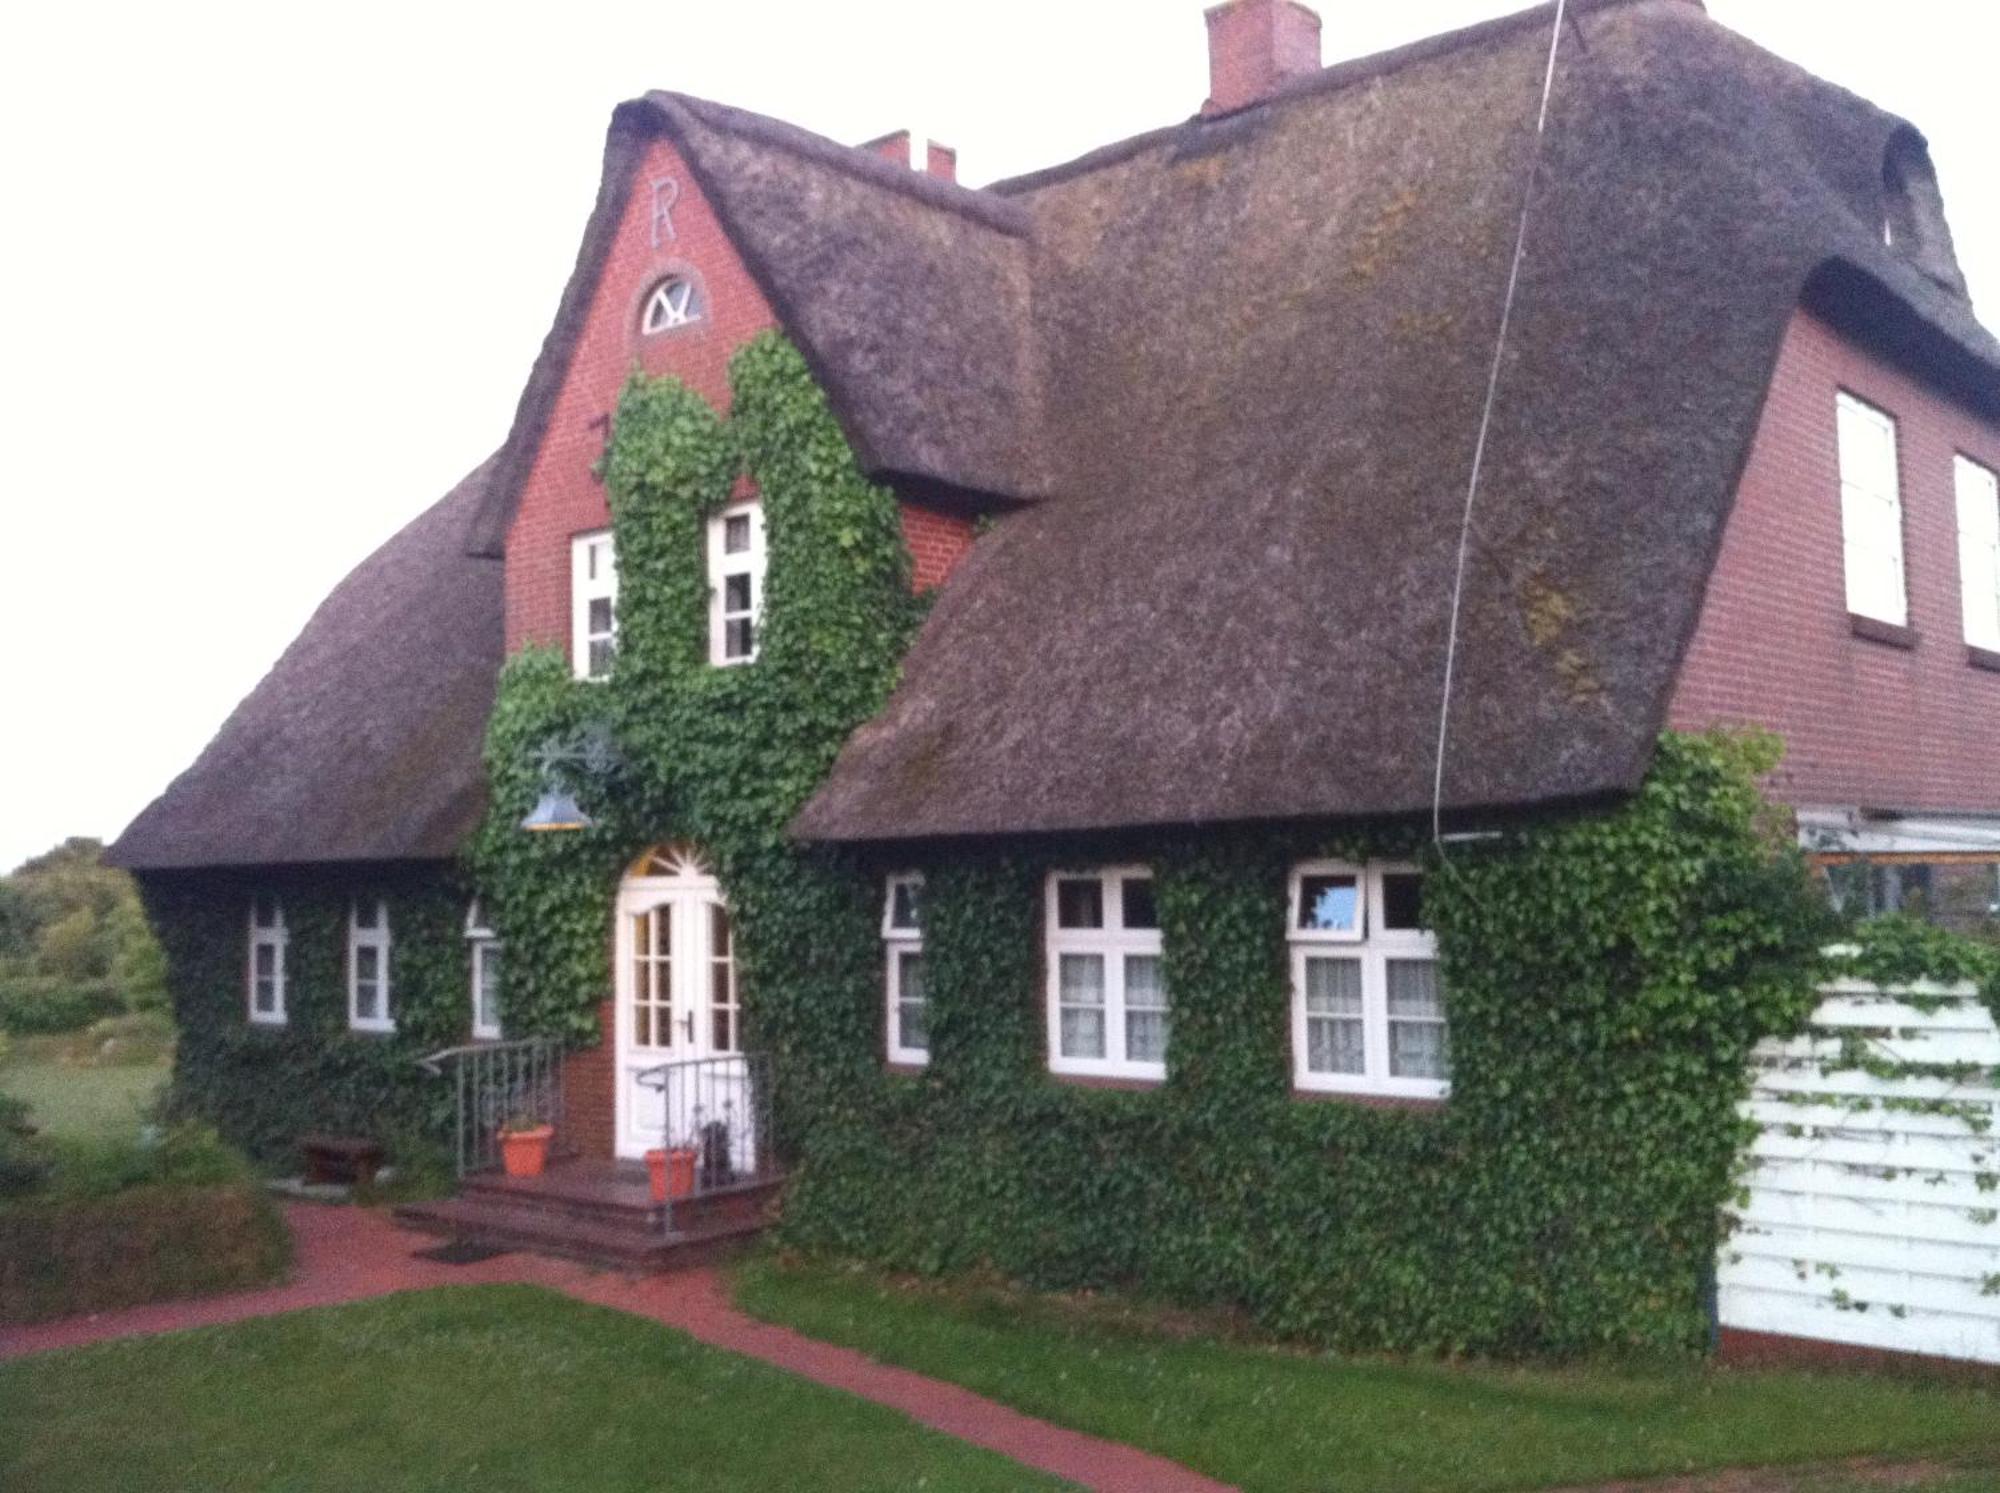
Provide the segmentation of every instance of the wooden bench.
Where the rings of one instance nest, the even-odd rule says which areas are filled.
[[[299,1144],[305,1162],[305,1180],[312,1184],[355,1184],[372,1181],[384,1162],[384,1148],[378,1143],[364,1138],[320,1133],[312,1133],[300,1137]]]

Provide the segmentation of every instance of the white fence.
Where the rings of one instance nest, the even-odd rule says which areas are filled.
[[[1886,989],[1853,980],[1826,985],[1808,1036],[1760,1045],[1748,1114],[1760,1127],[1747,1160],[1737,1231],[1723,1246],[1718,1271],[1718,1309],[1723,1327],[1983,1362],[2000,1362],[2000,1032],[1973,987],[1926,984]]]

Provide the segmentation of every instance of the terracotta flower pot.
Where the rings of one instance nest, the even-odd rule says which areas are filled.
[[[552,1126],[544,1124],[523,1130],[501,1132],[499,1138],[504,1170],[509,1177],[532,1177],[541,1175],[545,1170],[549,1148],[554,1133]]]
[[[693,1195],[694,1191],[698,1151],[693,1147],[654,1148],[645,1153],[651,1185],[651,1193],[654,1203]]]

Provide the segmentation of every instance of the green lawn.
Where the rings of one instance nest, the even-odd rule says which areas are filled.
[[[2000,1469],[2000,1391],[1869,1376],[1689,1369],[1529,1369],[1339,1358],[1162,1334],[1146,1320],[1006,1291],[912,1285],[865,1273],[763,1259],[745,1265],[736,1277],[739,1304],[761,1317],[966,1386],[1051,1421],[1138,1445],[1256,1493],[1462,1493],[1582,1484],[1618,1478],[1873,1455],[1970,1457]],[[1931,1487],[1956,1493],[2000,1487],[2000,1476],[1981,1470]]]
[[[896,1413],[694,1341],[659,1325],[526,1286],[456,1287],[149,1339],[123,1341],[0,1365],[0,1486],[14,1493],[72,1490],[399,1490],[700,1490],[705,1493],[922,1489],[967,1493],[1064,1487],[1004,1459],[921,1428]]]
[[[16,1057],[0,1065],[0,1091],[28,1102],[31,1122],[54,1138],[86,1141],[117,1141],[135,1134],[168,1072],[164,1064],[117,1066],[81,1066]]]

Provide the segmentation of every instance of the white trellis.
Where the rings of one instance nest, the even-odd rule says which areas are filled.
[[[1845,978],[1825,986],[1808,1035],[1759,1045],[1747,1115],[1759,1127],[1747,1157],[1736,1230],[1723,1246],[1718,1273],[1718,1310],[1723,1327],[1983,1362],[2000,1362],[2000,1030],[1973,986],[1926,983],[1886,988]]]

